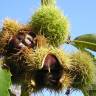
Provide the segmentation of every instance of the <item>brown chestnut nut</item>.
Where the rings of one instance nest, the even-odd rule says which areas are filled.
[[[33,33],[31,32],[28,33],[20,32],[15,36],[11,37],[8,44],[6,48],[7,52],[7,54],[12,53],[18,53],[16,52],[20,51],[20,49],[27,47],[31,48],[35,49],[34,48],[36,45],[35,39],[33,39],[37,36]],[[33,34],[33,35],[32,36],[32,34]]]

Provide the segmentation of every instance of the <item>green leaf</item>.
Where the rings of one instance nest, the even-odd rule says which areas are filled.
[[[0,96],[10,96],[8,90],[11,84],[11,75],[10,71],[3,69],[2,70],[1,64],[0,62]]]
[[[82,35],[76,38],[72,41],[72,45],[74,45],[76,47],[82,49],[86,49],[84,48],[89,49],[93,51],[96,51],[96,34],[84,34],[86,35]]]

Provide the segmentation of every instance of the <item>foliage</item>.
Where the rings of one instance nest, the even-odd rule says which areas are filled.
[[[82,35],[78,37],[77,37],[74,39],[72,44],[77,47],[82,49],[86,49],[84,48],[89,49],[93,51],[96,51],[96,34],[84,34],[86,35]]]
[[[10,71],[3,69],[2,70],[1,63],[1,59],[0,62],[0,96],[10,96],[8,90],[11,84],[11,75]]]

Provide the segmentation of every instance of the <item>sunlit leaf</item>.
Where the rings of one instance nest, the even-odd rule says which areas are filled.
[[[0,96],[10,96],[8,90],[11,84],[11,74],[8,70],[4,69],[3,70],[0,63]]]
[[[82,35],[76,38],[72,41],[72,45],[73,45],[78,48],[84,49],[86,49],[84,48],[89,49],[93,51],[96,51],[96,34],[84,34],[86,35]]]

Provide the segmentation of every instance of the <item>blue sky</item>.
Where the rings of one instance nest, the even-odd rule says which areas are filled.
[[[83,34],[92,33],[96,33],[96,0],[57,0],[57,5],[61,10],[64,14],[65,15],[69,18],[71,26],[71,34],[72,38],[76,38],[75,37],[80,35]],[[40,5],[40,0],[0,0],[0,23],[1,23],[3,19],[7,17],[18,20],[19,22],[24,23],[28,22],[30,19],[30,17],[34,12]],[[79,92],[74,92],[72,96],[84,96]],[[63,95],[58,95],[61,96],[65,96]],[[46,92],[43,94],[47,94]]]

